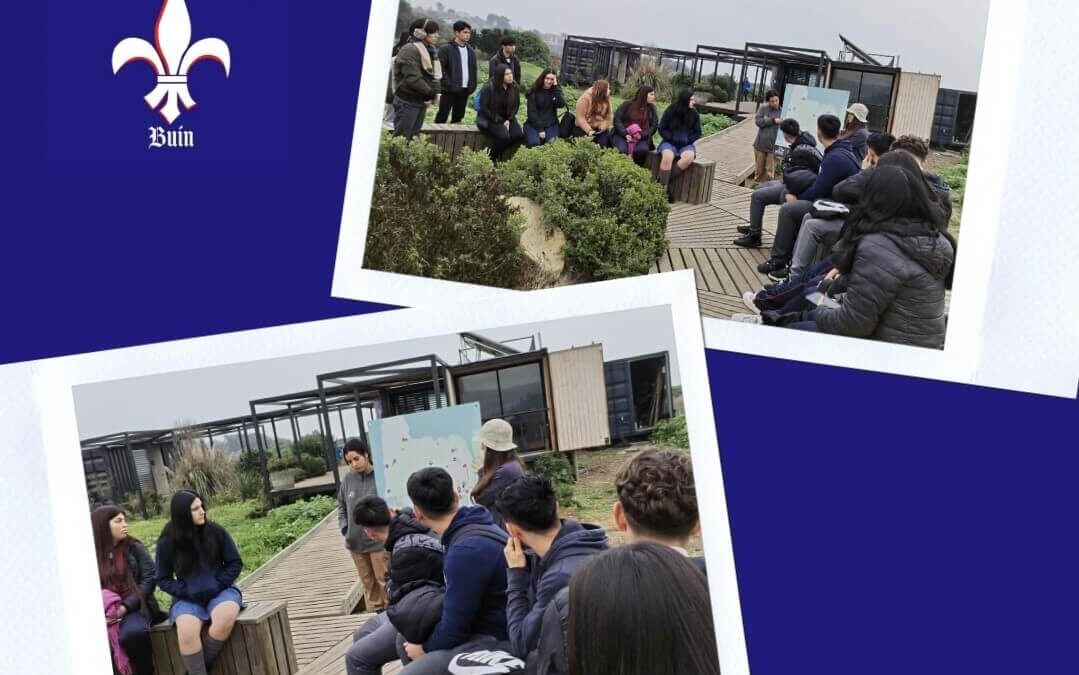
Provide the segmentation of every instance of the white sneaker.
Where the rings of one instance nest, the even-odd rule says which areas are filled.
[[[754,303],[754,300],[758,292],[750,291],[743,292],[742,298],[743,302],[750,311],[755,314],[759,314],[761,312]]]
[[[762,324],[762,317],[758,314],[751,314],[740,313],[731,315],[731,320],[739,322],[758,325]]]

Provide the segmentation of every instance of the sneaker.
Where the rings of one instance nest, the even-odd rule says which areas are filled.
[[[762,319],[760,315],[756,314],[736,313],[731,316],[731,320],[744,323],[758,325],[762,324]]]
[[[747,291],[743,293],[742,298],[743,302],[748,309],[755,314],[759,314],[760,312],[759,308],[755,305],[754,300],[757,295],[757,292],[751,291]]]
[[[733,241],[734,245],[746,248],[761,248],[761,233],[749,233]]]
[[[777,284],[785,282],[789,276],[789,266],[783,266],[767,273],[768,278],[777,283]]]
[[[743,235],[748,234],[752,231],[749,225],[740,225],[736,228],[738,233],[743,234]]]
[[[781,269],[788,265],[784,262],[773,258],[761,263],[757,266],[757,271],[762,274],[767,274],[776,270]]]

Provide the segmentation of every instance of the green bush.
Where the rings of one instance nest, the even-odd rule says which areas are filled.
[[[366,249],[365,268],[508,288],[524,288],[535,273],[535,266],[519,246],[521,215],[505,205],[501,184],[486,153],[464,150],[456,162],[434,145],[418,138],[412,142],[384,133],[380,147]]]
[[[294,454],[290,451],[283,451],[281,457],[271,456],[267,462],[267,468],[269,472],[275,472],[290,469],[298,468],[298,461]]]
[[[505,36],[512,36],[516,41],[517,45],[516,56],[521,60],[545,67],[551,63],[551,54],[549,48],[537,32],[498,28],[486,28],[474,35],[472,41],[476,49],[486,54],[494,54],[500,50],[500,41]],[[485,64],[481,64],[479,76],[484,79],[488,75]],[[525,80],[525,85],[531,85],[532,81]]]
[[[324,475],[327,470],[325,460],[320,457],[315,457],[307,455],[303,455],[298,458],[297,463],[303,474],[303,478],[297,476],[298,479],[315,477]]]
[[[736,121],[726,115],[709,113],[700,113],[703,136],[708,136],[734,125]]]
[[[674,448],[685,449],[689,449],[688,432],[684,415],[677,415],[674,417],[662,420],[656,427],[652,434],[651,439],[654,444]]]
[[[154,518],[160,516],[164,511],[164,507],[162,498],[156,491],[144,491],[141,497],[138,493],[129,493],[125,499],[124,508],[130,516],[143,518],[143,508],[145,507],[145,517],[150,518]]]
[[[565,260],[572,271],[588,280],[617,278],[645,274],[667,247],[666,221],[669,210],[665,190],[652,179],[650,172],[635,165],[629,157],[615,151],[601,149],[595,143],[581,142],[569,143],[560,141],[517,154],[498,169],[506,193],[529,198],[541,205],[547,226],[560,228],[566,237]]]
[[[185,443],[181,453],[172,467],[167,470],[170,485],[173,490],[186,489],[193,490],[208,499],[225,497],[236,492],[237,474],[237,466],[228,455],[216,448],[210,448],[201,444]]]
[[[734,99],[737,92],[737,85],[732,77],[728,74],[720,75],[709,75],[703,78],[701,82],[698,86],[698,90],[710,92],[715,100],[722,103],[728,102]]]
[[[264,483],[262,475],[259,471],[245,470],[240,470],[237,475],[237,489],[241,499],[245,500],[258,499],[263,495]]]
[[[675,90],[673,82],[673,76],[670,70],[664,66],[660,65],[655,55],[646,53],[639,64],[627,77],[624,90],[631,95],[644,85],[651,86],[655,92],[658,100],[670,101],[673,97]]]
[[[260,472],[262,467],[260,453],[256,451],[250,452],[241,452],[236,460],[237,470],[241,472],[249,471]],[[269,455],[269,450],[267,454]]]
[[[563,455],[551,452],[537,457],[533,463],[532,468],[533,473],[545,476],[550,479],[555,490],[559,505],[563,507],[580,507],[574,493],[574,477],[572,468],[567,458]]]

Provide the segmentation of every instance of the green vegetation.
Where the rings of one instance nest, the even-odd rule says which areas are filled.
[[[519,244],[520,214],[505,205],[502,187],[487,153],[475,153],[466,149],[455,163],[435,145],[424,142],[411,143],[384,133],[380,144],[365,260],[367,268],[442,279],[512,288],[526,287],[535,266],[522,251]]]
[[[653,432],[651,438],[652,443],[673,449],[689,450],[688,432],[684,415],[680,414],[670,418],[661,420]]]
[[[558,497],[559,506],[564,508],[576,506],[581,506],[575,497],[574,478],[573,470],[566,457],[555,453],[550,453],[540,456],[533,462],[532,471],[536,474],[548,477],[551,481]]]
[[[235,541],[244,562],[244,568],[240,578],[244,578],[306,532],[336,508],[336,500],[328,496],[318,496],[276,508],[262,515],[262,503],[256,499],[218,506],[208,502],[208,514],[211,519],[226,529]],[[167,515],[147,520],[131,520],[129,527],[130,535],[142,541],[153,556],[158,538],[167,520]],[[171,602],[168,596],[158,589],[156,596],[163,609],[167,609]]]
[[[959,163],[944,168],[939,171],[938,175],[950,189],[953,207],[953,212],[949,227],[953,234],[958,235],[960,224],[963,202],[965,195],[965,188],[969,159],[969,150],[963,152],[962,159]]]
[[[666,221],[669,210],[665,189],[652,179],[650,172],[637,166],[628,156],[603,150],[593,143],[573,143],[557,142],[524,152],[519,152],[497,170],[506,194],[526,197],[541,205],[547,226],[560,228],[566,238],[565,261],[572,271],[587,280],[619,278],[647,273],[650,266],[667,248]]]

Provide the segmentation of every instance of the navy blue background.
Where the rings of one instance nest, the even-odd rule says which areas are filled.
[[[52,0],[45,6],[25,2],[13,9],[30,15],[13,22],[6,48],[23,56],[7,63],[3,120],[6,175],[0,207],[4,330],[0,363],[326,318],[381,308],[329,298],[367,16],[364,4],[189,0],[195,38],[217,35],[233,47],[233,75],[226,81],[216,63],[199,63],[190,80],[199,108],[179,119],[198,127],[200,150],[181,163],[145,156],[144,129],[154,117],[140,100],[152,81],[144,64],[117,78],[107,68],[113,43],[123,36],[150,37],[157,0],[84,3]],[[1078,402],[715,352],[708,353],[751,665],[755,675],[796,673],[1079,673],[1079,445],[1075,437]],[[276,140],[254,143],[255,132],[276,131]],[[60,82],[67,69],[86,82]]]

